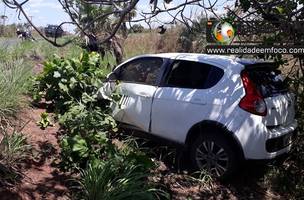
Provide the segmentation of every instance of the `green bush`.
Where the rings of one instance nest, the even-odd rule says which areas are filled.
[[[95,53],[89,54],[85,52],[77,59],[64,59],[57,56],[44,64],[44,71],[33,81],[35,81],[33,94],[37,101],[43,98],[47,101],[51,101],[56,109],[57,116],[64,133],[61,139],[61,144],[62,165],[65,170],[76,172],[80,169],[87,169],[82,172],[80,180],[83,192],[80,198],[91,199],[132,199],[136,198],[143,199],[154,199],[156,190],[148,184],[149,170],[154,167],[152,160],[139,150],[123,143],[119,149],[111,140],[109,134],[117,131],[116,124],[113,118],[109,115],[110,111],[108,106],[109,102],[102,102],[97,101],[97,91],[102,86],[102,82],[108,72],[106,62],[101,60],[100,56]]]
[[[108,72],[100,56],[96,53],[89,54],[84,51],[78,59],[66,59],[55,56],[52,60],[45,62],[43,72],[35,78],[34,91],[33,93],[34,99],[39,100],[44,97],[46,101],[51,101],[55,107],[59,122],[66,134],[62,138],[61,143],[63,160],[62,164],[66,169],[70,169],[74,167],[85,167],[89,161],[100,159],[105,156],[105,152],[112,147],[108,144],[107,133],[110,131],[115,131],[116,123],[108,114],[108,109],[106,104],[101,105],[97,100],[97,92],[106,76]]]
[[[113,148],[106,159],[91,163],[88,166],[85,170],[82,170],[81,179],[82,197],[89,200],[102,199],[158,199],[155,197],[161,197],[164,199],[168,199],[168,194],[161,190],[155,189],[155,185],[149,183],[148,178],[151,175],[150,170],[155,167],[154,162],[138,149],[130,144],[135,142],[132,140],[121,144],[119,150],[117,147]]]
[[[91,101],[95,96],[104,79],[107,74],[106,66],[100,66],[101,61],[101,57],[97,53],[93,53],[89,54],[84,52],[78,59],[66,59],[55,56],[52,60],[45,62],[42,74],[36,77],[34,81],[34,100],[40,100],[42,96],[47,101],[52,101],[56,108],[58,113],[64,113],[69,107],[69,106],[75,102],[84,101]]]
[[[87,107],[83,104],[79,103],[72,106],[70,108],[65,114],[59,116],[59,122],[63,128],[67,133],[63,138],[61,145],[62,147],[63,165],[69,168],[72,167],[85,167],[89,161],[102,159],[102,158],[106,157],[106,153],[107,153],[111,150],[112,146],[109,141],[107,135],[111,131],[115,131],[116,127],[116,124],[112,117],[111,117],[100,107]]]
[[[21,133],[20,133],[15,130],[11,133],[4,133],[3,137],[0,143],[0,150],[1,148],[0,157],[0,162],[3,164],[13,166],[11,165],[16,165],[21,161],[27,157],[30,146],[28,145],[26,141],[26,137]],[[1,132],[3,131],[5,130],[1,130]]]

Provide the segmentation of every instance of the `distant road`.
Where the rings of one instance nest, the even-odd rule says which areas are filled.
[[[13,46],[17,44],[18,42],[19,44],[19,42],[18,38],[0,38],[0,49],[2,46],[2,48]]]

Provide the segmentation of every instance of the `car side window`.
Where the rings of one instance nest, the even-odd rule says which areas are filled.
[[[119,73],[119,80],[126,82],[141,83],[152,85],[156,84],[160,74],[162,65],[163,65],[163,60],[162,58],[152,57],[144,57],[146,58],[141,58],[131,61],[123,66],[122,67]]]
[[[217,84],[218,82],[222,77],[224,73],[224,71],[218,67],[203,63],[191,61],[186,61],[180,60],[182,61],[177,61],[173,63],[171,71],[169,74],[167,82],[167,86],[172,87],[188,88],[197,89],[205,89],[210,88]]]

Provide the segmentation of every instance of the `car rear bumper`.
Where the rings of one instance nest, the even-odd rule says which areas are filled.
[[[272,159],[290,151],[293,144],[293,142],[297,134],[297,123],[295,120],[294,122],[287,125],[276,127],[277,128],[268,129],[268,137],[266,138],[265,145],[265,158],[263,159]]]
[[[240,127],[239,131],[236,134],[237,138],[238,138],[243,149],[244,158],[248,160],[264,160],[273,159],[277,157],[290,151],[293,144],[293,140],[297,133],[297,121],[295,120],[291,123],[280,126],[272,127],[267,127],[260,122],[256,120],[252,120],[249,129],[249,126]]]

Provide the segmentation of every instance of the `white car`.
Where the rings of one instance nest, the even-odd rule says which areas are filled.
[[[119,81],[119,91],[123,97],[113,111],[114,118],[119,122],[131,128],[157,136],[185,145],[188,149],[190,160],[196,168],[206,170],[217,177],[226,177],[236,170],[240,162],[244,159],[271,159],[289,151],[291,147],[292,139],[297,127],[297,123],[295,119],[294,100],[294,95],[287,90],[279,71],[274,63],[234,58],[224,56],[181,53],[165,53],[139,56],[128,60],[120,65],[109,75],[107,84],[99,90],[99,97],[104,98],[110,95]]]

